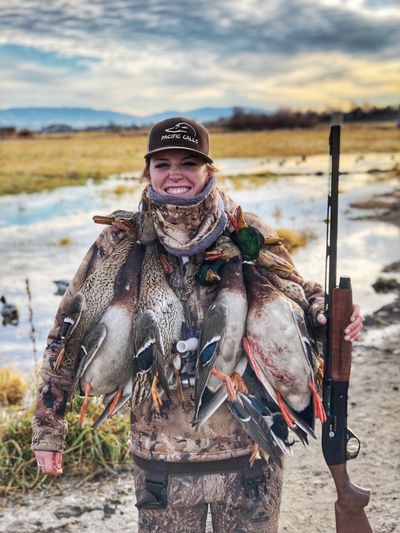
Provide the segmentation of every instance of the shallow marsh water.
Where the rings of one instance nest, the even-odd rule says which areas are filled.
[[[56,288],[51,280],[71,278],[85,252],[102,228],[91,221],[93,214],[107,214],[116,209],[136,210],[143,186],[135,176],[126,174],[96,185],[88,181],[86,186],[61,188],[50,192],[0,197],[0,294],[4,294],[9,302],[16,304],[20,312],[20,322],[17,327],[0,325],[0,366],[17,363],[28,372],[34,367],[24,278],[29,277],[32,299],[38,354],[40,359],[60,298],[54,294]],[[324,272],[326,199],[328,159],[324,156],[312,156],[303,161],[299,158],[230,159],[216,162],[221,171],[220,185],[247,210],[255,211],[274,227],[282,227],[313,232],[315,238],[293,255],[296,265],[304,277],[323,281]],[[384,171],[393,168],[400,158],[391,154],[372,154],[361,156],[345,154],[341,160],[341,171],[348,173],[342,176],[341,183],[338,261],[338,273],[351,275],[356,299],[362,306],[365,314],[394,299],[391,295],[376,295],[371,286],[385,264],[399,259],[397,247],[399,230],[393,225],[381,222],[351,220],[356,212],[348,207],[352,201],[368,199],[372,194],[391,191],[397,184],[394,179],[385,178]],[[275,172],[279,177],[252,176],[256,173]],[[240,173],[239,178],[225,176]],[[370,173],[379,169],[382,173]]]

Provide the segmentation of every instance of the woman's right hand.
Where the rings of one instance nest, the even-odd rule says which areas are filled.
[[[34,451],[37,463],[42,472],[42,473],[55,476],[63,474],[62,463],[63,458],[62,456],[63,452],[57,451]]]

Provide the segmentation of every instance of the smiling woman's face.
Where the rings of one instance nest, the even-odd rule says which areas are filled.
[[[209,171],[205,162],[202,158],[186,150],[174,149],[169,150],[165,150],[151,157],[147,177],[154,190],[161,195],[188,198],[195,196],[201,192],[209,181],[210,175]]]

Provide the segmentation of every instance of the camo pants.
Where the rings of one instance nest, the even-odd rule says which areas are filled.
[[[213,533],[277,533],[283,473],[283,469],[276,466],[265,465],[261,468],[265,476],[264,481],[264,486],[254,493],[250,493],[243,477],[243,471],[225,472],[208,474],[182,475],[170,475],[168,479],[167,500],[167,507],[163,509],[139,509],[139,533],[204,533],[206,529],[206,523],[208,508],[210,506],[213,529]],[[142,490],[145,485],[145,473],[137,467],[134,474],[136,491]]]

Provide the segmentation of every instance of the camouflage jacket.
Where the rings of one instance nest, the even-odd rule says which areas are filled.
[[[195,430],[191,424],[194,414],[194,404],[192,400],[192,388],[186,388],[184,404],[177,396],[177,391],[172,391],[173,404],[165,407],[161,416],[154,414],[149,418],[147,401],[131,415],[131,444],[133,453],[145,459],[155,459],[171,461],[199,461],[225,459],[249,454],[252,442],[224,405],[199,429]],[[62,365],[58,372],[54,372],[54,363],[61,348],[59,333],[66,307],[89,275],[93,273],[98,265],[108,257],[126,236],[124,231],[108,226],[102,232],[87,253],[62,300],[55,318],[54,328],[49,333],[47,346],[44,353],[41,374],[41,383],[37,395],[35,412],[32,422],[33,432],[32,449],[37,450],[62,450],[64,445],[64,437],[67,425],[64,419],[69,395],[74,377],[74,371]],[[194,334],[199,332],[206,311],[213,301],[218,290],[214,287],[207,287],[199,284],[195,276],[205,254],[199,254],[191,257],[185,265],[181,259],[174,256],[168,256],[172,272],[169,281],[172,288],[185,304],[187,328]],[[314,325],[317,313],[322,310],[324,298],[322,287],[314,282],[305,282],[304,287],[306,295],[310,303],[309,316]],[[260,230],[264,236],[276,236],[275,232],[256,215],[252,213],[245,213],[246,221]],[[282,244],[275,244],[268,247],[270,251],[292,263],[292,259]],[[237,204],[223,194],[226,211],[232,211]]]

